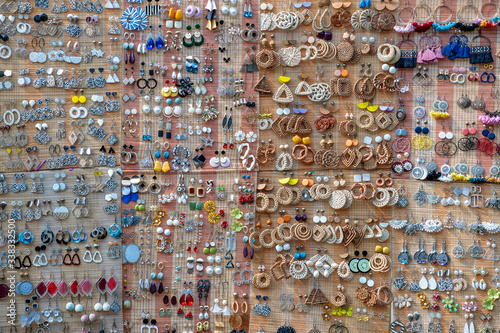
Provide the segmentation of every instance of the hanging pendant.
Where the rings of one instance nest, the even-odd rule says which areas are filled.
[[[156,285],[154,282],[152,283],[151,284],[149,289],[151,293],[151,294],[155,294],[157,290]]]
[[[35,289],[36,293],[39,297],[39,298],[43,298],[47,293],[48,289],[47,290],[47,286],[43,280],[41,280],[38,284]]]
[[[107,282],[104,276],[102,275],[96,283],[96,287],[102,295],[103,294],[106,292],[106,286]]]
[[[113,271],[112,269],[111,276],[107,282],[106,286],[106,290],[111,294],[116,291],[117,287],[118,287],[118,283],[115,277],[114,276]]]
[[[52,298],[57,294],[58,290],[58,288],[55,282],[51,279],[50,280],[46,285],[47,289],[47,294],[48,294],[50,298]]]
[[[79,293],[78,286],[79,284],[75,277],[70,283],[69,286],[69,290],[70,294],[74,297],[78,295]]]
[[[425,275],[423,275],[419,282],[419,285],[420,289],[424,290],[428,288],[428,282],[426,278],[425,279]]]
[[[161,36],[161,32],[159,32],[157,36],[156,42],[155,45],[156,43],[156,48],[159,49],[163,49],[164,47],[164,42]]]
[[[432,274],[428,281],[428,289],[431,290],[436,290],[437,288],[437,282]]]
[[[149,50],[153,50],[155,46],[155,42],[154,42],[152,34],[149,34],[148,39],[146,44],[146,48]]]
[[[164,289],[163,284],[161,281],[158,285],[158,291],[157,289],[158,294],[159,294],[163,293]]]
[[[64,297],[68,294],[69,290],[69,288],[67,284],[63,278],[61,278],[57,285],[58,293],[61,296],[59,297]]]
[[[89,279],[88,278],[84,278],[84,279],[78,286],[79,291],[81,295],[88,296],[92,293],[93,287],[93,286]]]

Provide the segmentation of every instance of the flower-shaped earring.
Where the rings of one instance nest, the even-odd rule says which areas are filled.
[[[255,132],[251,131],[246,134],[247,141],[251,143],[255,142],[257,139],[257,134]]]
[[[236,132],[234,136],[235,136],[235,138],[236,142],[240,142],[244,141],[246,136],[245,137],[245,133],[241,130],[240,130]]]
[[[459,311],[458,310],[458,302],[455,301],[453,295],[452,295],[448,297],[441,302],[444,304],[444,308],[448,310],[450,313]]]

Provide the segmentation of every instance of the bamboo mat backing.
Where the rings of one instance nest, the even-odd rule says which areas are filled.
[[[105,80],[110,72],[106,57],[116,52],[115,46],[111,47],[110,38],[118,38],[118,53],[122,48],[122,35],[109,35],[107,31],[111,24],[109,17],[119,16],[122,11],[106,9],[100,14],[74,11],[70,9],[68,13],[52,14],[50,10],[55,2],[50,1],[48,10],[33,8],[29,21],[33,23],[33,16],[43,14],[57,16],[61,19],[63,30],[69,23],[66,15],[71,14],[80,16],[79,25],[84,29],[87,25],[86,16],[97,15],[102,35],[89,37],[84,33],[78,38],[71,38],[65,33],[59,38],[47,36],[43,37],[45,44],[42,50],[46,53],[52,49],[51,42],[63,41],[65,51],[67,42],[79,42],[81,55],[88,48],[100,47],[105,53],[103,58],[94,57],[93,62],[71,65],[64,62],[53,62],[49,60],[42,64],[32,63],[27,59],[13,55],[8,59],[2,59],[2,70],[12,69],[13,90],[0,90],[0,114],[13,107],[7,104],[15,101],[14,107],[23,112],[22,100],[52,99],[49,106],[56,110],[55,98],[64,99],[65,117],[55,116],[48,120],[31,122],[26,123],[24,129],[29,138],[28,145],[22,148],[18,157],[23,161],[28,157],[25,148],[38,146],[38,158],[42,163],[50,157],[49,148],[51,144],[58,145],[62,148],[71,144],[68,138],[73,128],[71,124],[73,120],[69,115],[70,108],[76,105],[70,100],[75,94],[74,89],[48,88],[35,89],[33,85],[20,87],[16,84],[20,74],[20,70],[28,68],[32,82],[37,76],[34,71],[43,68],[63,69],[70,76],[80,74],[80,70],[85,70],[88,79],[90,68],[104,68],[103,76]],[[86,275],[94,285],[93,297],[87,300],[83,297],[74,299],[75,305],[80,301],[88,315],[93,311],[94,303],[107,301],[113,304],[113,297],[108,294],[106,301],[95,288],[95,284],[104,271],[104,277],[109,278],[112,272],[119,283],[118,289],[122,289],[121,266],[120,259],[110,259],[107,255],[109,241],[122,242],[108,235],[105,241],[100,242],[99,250],[103,259],[102,264],[90,264],[83,261],[79,267],[62,265],[58,266],[32,267],[29,271],[29,280],[36,286],[41,273],[45,282],[51,278],[57,283],[63,274],[67,284],[76,276],[79,281]],[[79,148],[90,148],[96,161],[102,144],[107,150],[111,147],[106,140],[112,132],[111,125],[114,120],[116,135],[120,140],[114,147],[118,165],[120,165],[121,126],[120,119],[123,108],[121,97],[121,83],[108,84],[103,88],[78,90],[77,96],[84,95],[88,100],[80,106],[91,107],[93,94],[101,96],[107,101],[106,92],[117,92],[117,99],[122,104],[119,112],[105,112],[103,116],[88,115],[82,122],[81,130],[86,138],[80,144],[76,144],[75,154],[79,154]],[[95,244],[89,234],[95,226],[100,224],[107,229],[115,220],[114,216],[106,214],[102,208],[108,203],[104,200],[104,195],[110,193],[107,189],[102,193],[90,193],[87,197],[87,202],[91,209],[90,218],[76,219],[71,214],[68,219],[59,222],[50,216],[28,223],[28,229],[35,234],[35,241],[29,245],[18,245],[16,250],[31,250],[31,258],[35,255],[34,247],[42,245],[39,234],[49,225],[54,234],[62,227],[72,232],[83,223],[84,230],[89,236],[86,243],[68,245],[80,247],[79,256],[83,258],[86,244]],[[75,197],[71,191],[72,186],[76,183],[76,175],[84,175],[89,184],[94,182],[94,172],[102,171],[101,179],[105,182],[108,178],[107,173],[108,168],[97,168],[87,169],[66,167],[67,176],[65,180],[68,191],[56,193],[51,190],[55,174],[62,170],[48,170],[44,163],[35,175],[44,175],[43,183],[45,187],[44,194],[30,193],[31,180],[27,172],[28,193],[4,193],[0,199],[8,203],[7,209],[10,215],[11,201],[23,202],[23,214],[26,209],[27,202],[36,199],[50,201],[52,210],[57,207],[57,200],[66,199],[65,204],[71,211],[75,205],[73,201]],[[67,312],[64,307],[71,299],[69,295],[62,299],[57,298],[49,300],[47,296],[39,301],[39,310],[57,307],[63,309],[64,322],[69,325],[70,330],[82,329],[81,314]],[[98,321],[92,325],[92,330],[98,330],[102,317],[105,321],[105,331],[110,330],[114,322],[120,330],[122,318],[121,312],[97,313]],[[94,120],[96,126],[98,119],[104,119],[103,127],[109,135],[102,141],[86,133],[90,118]],[[47,133],[53,138],[48,144],[43,146],[36,143],[32,136],[37,133],[35,123],[48,123]],[[29,52],[33,51],[31,35],[21,35],[17,33],[6,43],[14,51],[20,39],[26,41]],[[27,170],[6,170],[4,164],[0,162],[0,171],[3,172],[9,185],[13,184],[13,173],[21,173]],[[64,139],[56,139],[57,126],[60,121],[65,121],[66,135]],[[25,297],[15,297],[18,317],[24,313]],[[66,254],[66,246],[55,243],[47,247],[46,254],[48,258],[54,249],[62,248],[63,255]],[[7,147],[0,149],[0,160],[4,161],[8,159]],[[58,331],[63,331],[63,324],[53,323],[50,327]],[[17,131],[15,124],[9,132],[5,131],[1,134],[13,136]],[[16,160],[19,154],[13,147],[10,159]],[[24,231],[25,223],[16,222],[19,232]],[[3,319],[0,326],[6,331],[11,328]],[[2,230],[7,233],[7,222],[2,222]],[[2,318],[6,318],[6,308],[2,306]],[[119,182],[119,177],[115,172],[114,179]],[[116,301],[121,306],[121,295]],[[16,281],[21,279],[16,271]],[[16,15],[15,25],[19,22]],[[114,190],[118,193],[119,186]],[[121,80],[120,69],[118,73]],[[18,326],[19,331],[24,330]]]
[[[121,312],[96,313],[93,309],[95,303],[108,301],[111,305],[114,300],[111,295],[101,296],[94,283],[103,275],[108,280],[112,273],[118,282],[118,296],[122,287],[121,259],[112,259],[108,257],[109,242],[117,242],[120,247],[121,240],[113,238],[109,235],[104,241],[97,241],[102,258],[102,263],[87,263],[83,259],[87,244],[91,245],[90,253],[95,254],[94,241],[89,234],[97,226],[101,225],[107,229],[115,222],[114,216],[106,214],[103,207],[109,203],[103,199],[104,194],[110,194],[109,190],[105,189],[103,193],[90,193],[85,199],[90,208],[92,214],[87,218],[75,218],[71,213],[75,206],[72,188],[76,181],[75,175],[83,175],[90,187],[94,182],[93,170],[77,170],[72,172],[66,171],[68,175],[65,180],[67,191],[57,193],[52,190],[52,185],[54,181],[54,171],[46,171],[39,173],[44,175],[43,183],[45,190],[44,194],[30,194],[31,179],[27,180],[28,192],[24,193],[20,192],[16,193],[11,191],[7,194],[2,195],[2,200],[8,202],[7,210],[10,216],[11,201],[22,202],[22,213],[26,212],[26,205],[29,200],[40,199],[40,208],[44,208],[42,201],[52,201],[50,206],[52,211],[58,206],[57,200],[65,199],[64,205],[70,210],[70,217],[61,221],[57,220],[52,216],[43,216],[40,220],[26,223],[22,221],[16,221],[17,231],[20,233],[25,230],[26,225],[35,236],[35,240],[29,245],[20,244],[16,246],[16,251],[22,251],[21,259],[26,254],[25,250],[31,250],[30,256],[32,260],[36,253],[34,247],[43,245],[40,239],[40,234],[49,226],[55,235],[61,228],[72,233],[76,228],[81,229],[82,224],[88,238],[86,242],[76,244],[71,242],[67,245],[54,243],[47,245],[46,256],[49,257],[53,250],[57,252],[61,249],[64,257],[68,245],[72,248],[78,247],[81,261],[81,266],[70,266],[66,265],[56,266],[49,265],[41,267],[32,266],[28,271],[30,281],[36,286],[41,277],[46,283],[51,279],[57,283],[63,278],[69,284],[72,279],[76,277],[79,282],[86,276],[92,283],[94,287],[92,295],[88,300],[84,297],[76,297],[72,302],[82,304],[85,310],[81,314],[65,311],[66,303],[71,301],[70,294],[63,298],[56,296],[53,300],[46,296],[38,302],[40,310],[58,307],[63,310],[63,318],[72,330],[82,328],[80,317],[83,314],[97,313],[98,321],[92,325],[92,329],[99,329],[101,318],[105,320],[106,331],[110,329],[115,320],[116,326],[120,328],[121,318]],[[24,314],[25,296],[15,296],[18,316]],[[5,275],[16,274],[16,281],[24,280],[18,274],[23,271],[4,269]],[[106,182],[108,178],[106,174],[107,169],[95,169],[103,172],[102,182]],[[62,324],[54,323],[50,325],[54,329],[63,329]],[[3,232],[7,234],[7,220],[1,223]],[[10,186],[13,182],[12,175],[6,175],[6,180]],[[7,322],[2,322],[2,329],[9,329]],[[2,315],[6,315],[6,308],[2,307]],[[121,297],[117,301],[121,307]],[[118,182],[118,177],[115,173],[114,178]],[[117,187],[114,192],[119,192]]]
[[[229,202],[215,200],[215,195],[218,187],[224,187],[228,195],[235,194],[237,201],[239,195],[231,190],[235,179],[242,180],[241,175],[250,175],[249,183],[256,183],[256,170],[249,172],[245,171],[238,159],[236,142],[233,149],[229,148],[225,149],[226,155],[231,161],[230,167],[214,169],[209,164],[209,159],[214,156],[214,152],[224,150],[223,146],[224,134],[221,122],[225,114],[230,117],[233,99],[218,97],[217,92],[221,70],[235,69],[234,79],[243,78],[246,99],[255,94],[248,93],[257,79],[257,74],[239,73],[240,69],[247,45],[238,38],[231,42],[224,53],[219,52],[219,45],[214,38],[214,33],[205,28],[206,20],[202,18],[197,20],[184,17],[183,26],[200,24],[205,43],[200,47],[184,48],[178,52],[169,51],[165,53],[155,51],[139,57],[134,68],[134,76],[137,71],[137,62],[142,61],[146,63],[162,63],[169,67],[166,76],[156,75],[159,88],[172,85],[171,72],[172,55],[180,57],[184,66],[185,57],[190,55],[198,58],[202,61],[197,74],[190,74],[191,83],[205,77],[202,68],[206,58],[212,58],[213,68],[213,82],[205,82],[208,93],[200,98],[214,96],[219,115],[216,119],[204,123],[198,115],[187,113],[188,105],[184,99],[181,105],[184,114],[179,118],[166,119],[151,114],[147,115],[140,111],[143,105],[147,104],[142,97],[126,104],[126,108],[139,110],[138,115],[134,117],[140,124],[151,121],[153,125],[152,135],[156,139],[158,122],[163,120],[164,128],[169,121],[172,125],[172,138],[169,142],[170,162],[172,158],[172,147],[178,143],[191,150],[193,156],[197,153],[193,150],[200,147],[199,137],[195,134],[188,135],[186,126],[210,127],[211,131],[210,137],[215,140],[212,146],[205,147],[203,152],[207,160],[203,169],[196,169],[191,163],[191,171],[185,174],[185,183],[187,187],[191,177],[197,181],[203,178],[205,190],[209,179],[214,181],[213,191],[199,201],[214,200],[218,209],[225,209],[226,217],[222,219],[231,223]],[[137,290],[140,278],[150,275],[154,270],[147,262],[156,263],[163,262],[165,266],[163,283],[165,291],[162,295],[140,292],[138,300],[134,301],[131,311],[124,311],[124,319],[132,320],[134,324],[131,332],[139,332],[143,313],[150,313],[151,317],[157,320],[157,325],[162,331],[165,324],[176,324],[178,329],[195,330],[199,312],[196,285],[198,277],[186,273],[186,257],[203,258],[207,267],[206,256],[202,251],[213,227],[207,220],[206,211],[190,211],[188,206],[172,202],[164,204],[159,203],[156,195],[147,193],[140,196],[146,201],[147,208],[150,204],[157,204],[165,212],[176,211],[185,214],[186,221],[194,219],[195,215],[202,213],[204,224],[200,238],[197,231],[187,233],[181,228],[170,227],[172,233],[170,237],[174,242],[174,254],[157,253],[154,248],[154,241],[143,256],[144,264],[124,265],[124,271],[127,275],[127,289]],[[225,269],[221,276],[212,276],[208,305],[213,306],[213,298],[224,296],[231,305],[234,291],[239,294],[238,301],[241,305],[243,293],[251,294],[247,285],[236,287],[231,279],[232,270]],[[137,163],[133,165],[123,165],[124,175],[130,177],[135,174],[144,174],[149,182],[154,175],[163,186],[161,193],[168,194],[175,192],[179,174],[173,170],[167,173],[158,173]],[[191,310],[194,320],[189,320],[176,316],[178,306],[164,305],[162,301],[166,291],[171,298],[174,294],[179,300],[184,282],[192,282],[195,302],[193,307],[183,307],[186,315]],[[251,130],[258,132],[257,122],[250,124],[245,121],[242,116],[244,108],[233,108],[233,134],[241,129],[247,133]],[[252,2],[254,17],[250,18],[219,16],[223,21],[227,37],[227,28],[234,26],[242,27],[248,22],[257,23],[257,4]],[[125,144],[132,144],[140,159],[149,153],[147,143],[141,140],[142,131],[137,139],[127,134],[123,137]],[[155,236],[155,227],[140,224],[134,227],[125,228],[125,232]],[[236,235],[238,240],[233,262],[244,266],[242,232]],[[174,136],[178,133],[177,124],[186,125],[181,132],[186,134],[187,140],[176,140]],[[159,317],[159,309],[171,307],[173,316]],[[246,330],[250,319],[250,313],[243,316],[243,325],[239,328]],[[161,22],[156,17],[150,19],[150,24],[156,25]],[[215,316],[210,316],[211,330],[217,329],[214,326]],[[188,246],[198,248],[197,252],[187,253]],[[135,36],[144,40],[148,34],[144,32]],[[239,207],[242,211],[253,210],[253,205],[246,207]],[[132,208],[135,203],[123,205],[122,210]],[[244,4],[240,2],[236,5],[242,14]],[[223,281],[229,281],[229,290],[222,286]],[[128,85],[123,91],[131,92],[132,88]],[[190,3],[182,3],[180,8],[184,9]],[[256,143],[252,143],[251,150],[255,151]],[[231,58],[230,62],[224,62],[222,58]],[[165,217],[161,227],[166,228]],[[139,96],[137,86],[133,91]],[[175,253],[182,253],[183,257],[178,257]],[[226,320],[224,332],[229,326]],[[162,107],[168,106],[163,99]],[[183,68],[182,73],[185,79],[186,73]],[[198,201],[196,197],[187,201]],[[165,137],[158,141],[163,144]],[[216,254],[224,257],[224,252]],[[203,9],[204,4],[198,3]],[[209,278],[204,274],[203,279]],[[214,52],[207,52],[211,48]],[[171,182],[172,186],[165,186]]]

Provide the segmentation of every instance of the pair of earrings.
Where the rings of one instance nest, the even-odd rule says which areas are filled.
[[[465,125],[467,126],[462,129],[462,133],[464,136],[471,135],[475,135],[477,133],[477,129],[473,126],[475,126],[475,122],[473,121],[472,123],[466,122]],[[471,125],[470,129],[469,126],[469,125]]]
[[[424,127],[420,126],[420,120],[417,120],[417,126],[415,128],[415,133],[418,134],[422,134],[426,135],[429,134],[430,131],[428,127],[427,126],[428,123],[426,119],[424,122],[423,121]]]
[[[219,151],[215,151],[215,156],[210,159],[210,165],[214,168],[221,166],[224,167],[228,167],[230,164],[230,159],[226,156],[224,155],[226,154],[224,150],[223,149],[220,153],[221,157],[219,157]]]

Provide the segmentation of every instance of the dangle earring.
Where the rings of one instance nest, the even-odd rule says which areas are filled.
[[[162,37],[162,26],[160,25],[158,25],[159,30],[157,36],[155,43],[156,48],[159,50],[164,49],[165,45],[165,43]]]
[[[499,268],[495,268],[495,275],[491,280],[492,283],[494,287],[498,288],[500,285],[500,276],[499,274],[500,270]]]
[[[231,316],[232,312],[229,307],[228,304],[227,300],[223,300],[222,305],[223,303],[224,307],[222,311],[222,315],[225,316]]]
[[[214,169],[215,168],[219,167],[220,163],[220,160],[218,156],[219,156],[219,152],[217,150],[213,153],[215,153],[215,156],[210,159],[210,167],[211,165]]]
[[[32,178],[32,183],[30,191],[32,192],[30,193],[37,193],[37,186],[36,179],[36,175],[35,173],[31,173],[30,176],[31,180]]]
[[[151,25],[150,27],[150,31],[147,38],[146,47],[149,50],[153,50],[155,46],[154,35],[153,37],[152,29],[153,29]]]
[[[230,159],[226,156],[226,152],[224,150],[220,152],[222,156],[220,159],[220,165],[223,167],[228,167],[230,164]]]
[[[483,259],[489,260],[496,261],[500,260],[495,251],[496,244],[495,243],[495,239],[491,238],[490,237],[487,243],[488,248],[487,249],[483,256]]]

